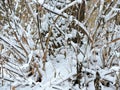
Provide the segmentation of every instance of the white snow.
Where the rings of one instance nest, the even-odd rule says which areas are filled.
[[[44,0],[38,0],[38,1],[40,4],[41,6],[44,2]]]
[[[76,0],[77,2],[78,3],[82,3],[82,0]]]
[[[115,39],[119,38],[120,32],[120,25],[116,25],[116,23],[114,18],[120,10],[117,6],[120,2],[119,0],[109,7],[109,5],[104,6],[105,4],[105,0],[99,0],[91,4],[91,6],[86,6],[86,13],[85,20],[81,22],[81,21],[77,20],[76,16],[72,14],[71,7],[82,3],[84,0],[75,0],[71,2],[70,0],[34,0],[26,1],[25,5],[21,5],[20,0],[15,0],[15,4],[12,6],[8,6],[10,5],[6,0],[5,2],[7,10],[3,7],[3,4],[0,4],[1,9],[0,10],[0,22],[2,26],[2,30],[0,30],[0,90],[12,90],[13,86],[15,86],[15,90],[28,90],[26,89],[33,90],[80,90],[79,85],[75,84],[76,78],[80,75],[81,90],[95,90],[94,81],[96,77],[96,72],[100,73],[100,82],[101,90],[115,90],[115,84],[117,79],[120,74],[120,40],[114,41]],[[52,27],[52,33],[49,40],[48,44],[48,48],[46,48],[46,40],[48,37],[50,31],[49,26]],[[42,10],[36,13],[36,4],[40,4],[43,7]],[[79,31],[75,28],[70,26],[73,22],[77,26],[81,27],[81,31]],[[92,14],[97,12],[97,16],[93,16],[97,19],[94,21],[90,21]],[[110,83],[110,86],[102,85],[101,81],[105,80]],[[98,25],[97,23],[101,17],[105,19],[104,23]],[[43,70],[44,62],[43,64],[43,59],[46,59],[45,66],[45,70]],[[94,27],[89,26],[88,23],[95,23]],[[108,7],[108,11],[105,15],[104,11]],[[86,5],[91,1],[85,0]],[[80,43],[76,42],[78,38],[80,39]],[[26,17],[21,17],[24,13]],[[37,18],[37,15],[40,15],[40,18]],[[39,31],[40,29],[40,36],[38,35]],[[15,8],[13,10],[9,8]],[[38,30],[38,24],[40,27]],[[75,36],[79,34],[79,36]],[[109,44],[109,42],[113,42]]]

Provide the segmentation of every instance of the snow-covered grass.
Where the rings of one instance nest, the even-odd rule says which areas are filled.
[[[25,0],[25,2],[18,0],[12,1],[10,2],[2,0],[0,2],[0,48],[0,90],[53,90],[120,90],[120,30],[120,26],[118,22],[120,22],[117,18],[119,17],[119,4],[120,0],[112,1],[100,0],[100,2],[87,1],[77,0],[72,1],[68,0],[30,0],[32,1]],[[80,22],[79,16],[84,10],[81,11],[80,8],[86,8],[84,20]],[[87,6],[81,6],[83,2]]]

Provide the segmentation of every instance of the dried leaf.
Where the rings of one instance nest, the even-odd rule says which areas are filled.
[[[18,63],[23,64],[24,62],[25,61],[21,58],[19,58],[18,61]]]
[[[15,90],[15,86],[12,86],[11,90]]]
[[[1,53],[3,48],[4,50],[4,48],[3,44],[0,44],[0,51]]]
[[[28,45],[29,45],[26,38],[23,36],[22,37],[22,42]]]

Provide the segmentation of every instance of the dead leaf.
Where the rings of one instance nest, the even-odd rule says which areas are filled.
[[[12,86],[11,90],[15,90],[15,86]]]

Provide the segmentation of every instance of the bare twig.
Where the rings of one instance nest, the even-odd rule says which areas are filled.
[[[49,40],[52,32],[52,28],[53,27],[49,26],[49,30],[47,39],[46,40],[46,46],[43,58],[43,70],[45,70],[45,64],[47,56],[48,48]]]

